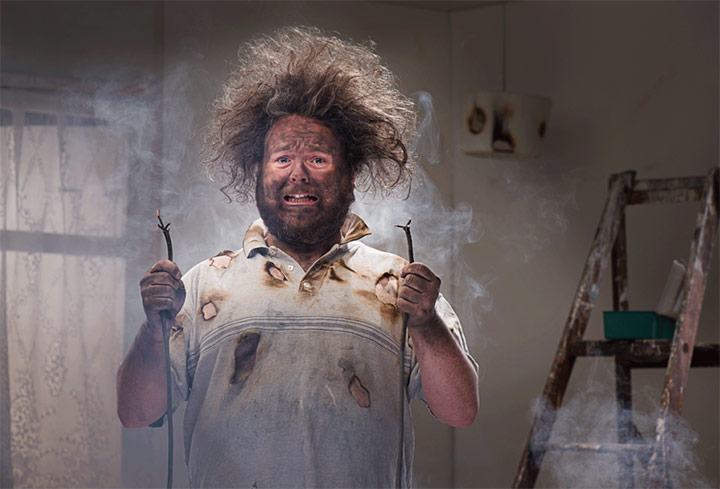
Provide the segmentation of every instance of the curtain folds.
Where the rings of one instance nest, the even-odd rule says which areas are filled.
[[[92,114],[63,110],[59,95],[26,93],[20,90],[4,90],[0,131],[0,221],[2,225],[0,272],[2,283],[3,324],[0,331],[7,345],[7,379],[3,382],[4,405],[9,407],[12,480],[15,487],[116,487],[121,485],[121,428],[115,413],[115,373],[122,356],[124,315],[125,260],[111,243],[122,243],[126,231],[127,183],[127,133]]]

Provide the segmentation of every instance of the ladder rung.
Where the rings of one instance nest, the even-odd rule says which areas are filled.
[[[531,451],[536,452],[541,451],[546,452],[550,451],[571,452],[607,453],[616,454],[626,452],[641,454],[648,454],[652,452],[654,446],[646,444],[629,444],[607,443],[545,443],[543,444],[536,444],[531,446]]]
[[[655,202],[662,203],[678,203],[699,201],[702,197],[705,181],[705,177],[690,177],[688,178],[652,179],[636,181],[630,193],[628,204],[638,204]]]
[[[569,346],[569,355],[576,357],[617,356],[623,356],[632,367],[666,367],[672,344],[672,340],[655,340],[645,339],[643,340],[590,340],[572,342]],[[695,345],[693,352],[691,367],[715,367],[720,366],[720,345],[700,343]]]

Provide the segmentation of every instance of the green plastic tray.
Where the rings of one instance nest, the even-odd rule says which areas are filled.
[[[658,314],[653,311],[604,311],[603,315],[604,319],[604,331],[606,339],[672,339],[674,334],[675,326],[675,320],[669,317]]]

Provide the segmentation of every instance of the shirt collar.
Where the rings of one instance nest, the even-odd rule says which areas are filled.
[[[266,241],[266,237],[268,230],[261,218],[259,218],[247,229],[243,242],[243,248],[248,258],[250,258],[258,252],[266,252],[269,248]],[[339,246],[362,238],[372,233],[366,224],[360,217],[353,213],[349,213],[341,229],[341,240]]]

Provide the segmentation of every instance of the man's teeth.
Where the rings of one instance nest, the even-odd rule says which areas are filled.
[[[303,194],[292,194],[294,195],[289,195],[285,196],[285,200],[289,202],[309,202],[317,200],[317,198],[311,195]]]

